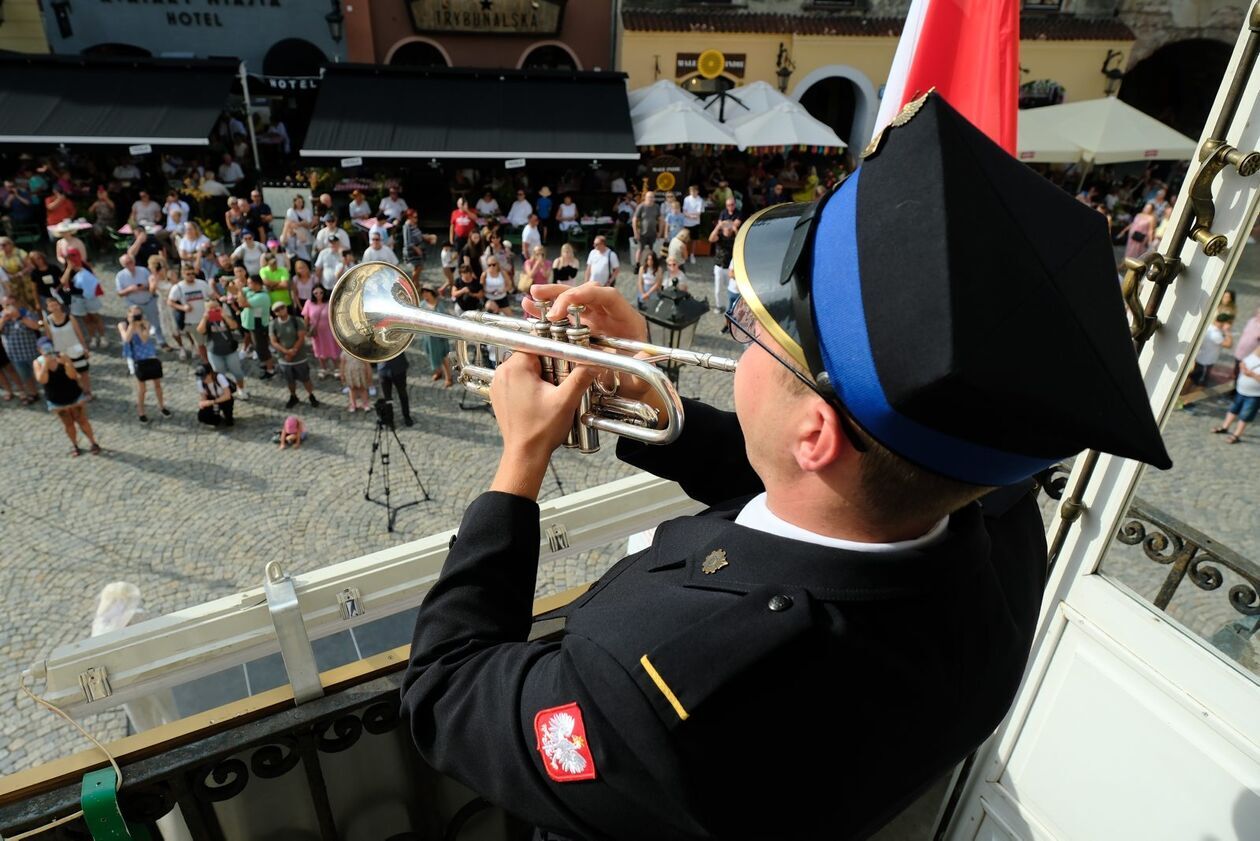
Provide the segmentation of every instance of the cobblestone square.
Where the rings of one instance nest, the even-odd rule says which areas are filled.
[[[404,542],[456,525],[466,504],[487,486],[495,470],[499,441],[494,419],[474,397],[430,381],[426,359],[413,348],[409,381],[416,426],[398,431],[433,499],[400,513],[394,534],[385,531],[385,510],[362,500],[375,424],[372,413],[348,413],[338,380],[315,380],[321,408],[302,403],[295,411],[309,424],[310,440],[297,452],[278,450],[271,438],[285,417],[287,392],[277,381],[250,380],[251,401],[238,403],[236,428],[223,432],[199,425],[190,364],[164,356],[166,396],[175,415],[167,420],[151,410],[147,427],[136,421],[133,388],[113,328],[123,309],[111,293],[105,310],[112,343],[91,357],[95,399],[88,411],[105,453],[72,459],[60,423],[42,408],[0,402],[0,535],[0,590],[10,618],[0,627],[0,775],[87,747],[70,729],[20,696],[18,673],[56,646],[88,636],[98,591],[109,581],[129,580],[143,591],[146,616],[158,615],[260,584],[264,562],[275,559],[297,573]],[[1167,473],[1148,471],[1137,493],[1250,558],[1260,557],[1260,533],[1253,526],[1260,435],[1231,447],[1206,432],[1225,412],[1219,398],[1174,413],[1165,433],[1176,467]],[[567,493],[630,474],[615,458],[613,436],[605,436],[603,451],[590,457],[561,449],[553,463]],[[540,594],[591,580],[620,554],[615,547],[549,565],[539,573]],[[729,375],[684,368],[680,391],[729,409]],[[1260,301],[1260,256],[1251,252],[1232,285],[1239,294],[1240,325]],[[706,315],[696,336],[696,349],[734,356],[739,347],[719,333],[720,316]],[[1166,569],[1139,557],[1124,562],[1126,579],[1161,581]],[[109,739],[123,734],[120,714],[90,718],[88,726]],[[391,474],[396,498],[411,499],[415,485],[397,458]],[[712,296],[710,262],[691,266],[692,292]],[[1053,355],[1052,337],[1029,337],[1031,350],[1043,361]],[[1222,592],[1206,595],[1203,611],[1228,612]],[[624,273],[618,287],[630,297],[634,281]],[[544,497],[560,492],[549,480]],[[112,270],[102,280],[112,290]]]

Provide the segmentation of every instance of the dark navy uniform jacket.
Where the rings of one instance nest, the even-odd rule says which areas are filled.
[[[424,760],[525,820],[574,839],[859,838],[873,832],[992,733],[1011,703],[1027,659],[1044,581],[1046,550],[1041,519],[1031,493],[1019,490],[953,513],[944,537],[926,548],[886,554],[852,552],[791,540],[734,524],[747,497],[763,490],[746,457],[736,416],[687,401],[685,433],[669,447],[647,447],[622,439],[618,454],[626,461],[681,483],[691,497],[715,507],[659,525],[651,548],[621,560],[571,606],[561,638],[528,642],[540,535],[537,503],[508,494],[485,493],[469,506],[443,570],[420,610],[402,695],[411,732]],[[707,574],[705,560],[719,549],[728,563]],[[569,757],[545,753],[559,733]]]

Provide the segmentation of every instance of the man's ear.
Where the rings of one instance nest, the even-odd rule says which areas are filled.
[[[837,410],[822,399],[810,399],[801,420],[800,432],[795,449],[796,462],[802,471],[815,473],[823,471],[835,463],[848,452],[852,452],[852,447],[844,433]]]

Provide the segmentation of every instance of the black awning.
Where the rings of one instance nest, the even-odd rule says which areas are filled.
[[[313,117],[301,155],[305,157],[626,159],[638,159],[630,120],[624,73],[604,72],[388,68],[359,65],[329,65],[322,81]]]
[[[0,55],[0,143],[23,143],[208,145],[208,137],[227,100],[229,87],[239,66],[233,61],[189,61]]]

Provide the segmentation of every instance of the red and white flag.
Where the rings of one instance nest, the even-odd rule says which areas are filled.
[[[953,107],[1013,155],[1016,151],[1019,65],[1019,0],[913,0],[908,14],[885,88],[874,130],[875,136],[891,121],[906,103],[934,87]]]

